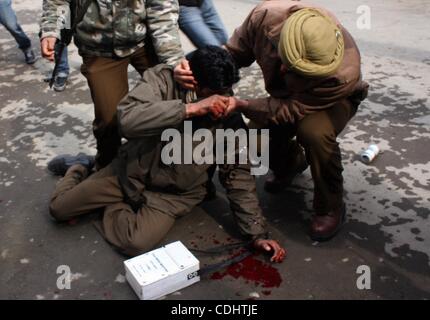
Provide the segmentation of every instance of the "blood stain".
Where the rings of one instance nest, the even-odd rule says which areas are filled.
[[[236,279],[241,278],[245,279],[248,282],[253,282],[256,286],[260,285],[264,288],[268,288],[279,287],[282,282],[281,276],[278,270],[269,264],[268,264],[257,259],[255,255],[251,255],[246,258],[240,262],[232,265],[227,268],[225,272],[215,272],[211,277],[211,279],[216,280],[222,279],[228,275]]]

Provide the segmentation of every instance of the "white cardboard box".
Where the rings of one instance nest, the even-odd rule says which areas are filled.
[[[125,261],[126,278],[133,289],[141,300],[150,300],[157,299],[163,296],[195,283],[201,279],[198,274],[199,266],[199,262],[189,250],[179,241],[178,241],[165,246]]]

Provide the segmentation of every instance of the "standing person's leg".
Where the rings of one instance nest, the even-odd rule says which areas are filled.
[[[61,92],[62,91],[66,88],[67,81],[70,71],[68,59],[68,47],[66,46],[63,51],[61,56],[59,65],[58,66],[58,72],[55,79],[53,87],[55,91]]]
[[[219,46],[223,44],[216,36],[212,31],[203,18],[202,13],[199,7],[180,6],[179,16],[179,20],[178,20],[180,28],[197,48],[201,48],[207,45],[214,45]]]
[[[150,250],[158,243],[162,240],[173,225],[176,217],[182,216],[188,213],[196,206],[200,203],[205,193],[205,188],[198,188],[198,190],[192,191],[178,195],[145,191],[146,201],[144,205],[137,213],[133,212],[129,205],[122,203],[110,206],[105,209],[101,230],[106,240],[112,244],[125,254],[134,256]]]
[[[0,23],[4,25],[6,29],[10,32],[15,39],[18,44],[19,48],[23,51],[26,63],[28,64],[32,64],[36,61],[36,57],[32,48],[30,39],[28,37],[22,29],[20,25],[18,24],[16,15],[12,8],[11,4],[11,0],[0,0]]]
[[[76,216],[88,213],[96,209],[102,208],[108,205],[118,203],[122,201],[123,197],[117,178],[113,173],[111,166],[108,166],[88,177],[88,169],[81,165],[74,165],[68,170],[63,178],[59,181],[51,198],[50,207],[50,214],[56,219],[60,221],[68,220]]]
[[[126,58],[120,59],[115,59],[100,57],[84,56],[81,68],[81,72],[87,79],[95,109],[95,119],[93,123],[93,130],[97,143],[96,165],[98,169],[106,166],[113,160],[121,143],[121,139],[119,134],[115,117],[118,103],[128,92],[128,79],[127,70],[130,59]]]
[[[222,45],[226,44],[228,40],[228,34],[224,25],[218,13],[217,12],[212,0],[202,0],[202,4],[200,8],[202,13],[203,19],[212,31],[213,33],[220,43]]]
[[[68,47],[66,46],[63,51],[62,54],[58,68],[58,72],[57,76],[59,77],[63,77],[67,78],[69,76],[70,70],[68,58]]]
[[[158,58],[155,52],[155,50],[151,41],[146,41],[145,46],[141,48],[134,53],[130,57],[130,63],[139,73],[142,76],[145,70],[158,64],[159,62]]]
[[[341,225],[344,212],[343,207],[343,178],[342,174],[343,168],[341,160],[341,153],[337,137],[345,127],[347,123],[356,112],[356,108],[348,100],[343,100],[336,105],[329,109],[308,115],[298,123],[297,139],[304,148],[309,165],[310,164],[314,185],[314,208],[316,215],[313,219],[311,226],[311,237],[323,239],[332,237]]]
[[[11,4],[11,0],[0,0],[0,22],[11,34],[15,39],[20,49],[23,50],[27,49],[31,47],[31,41],[22,29],[18,23],[16,15],[12,8]]]

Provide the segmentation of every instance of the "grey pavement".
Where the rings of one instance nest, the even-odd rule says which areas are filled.
[[[318,0],[313,2],[332,10],[355,37],[362,53],[364,77],[371,85],[370,95],[340,137],[343,159],[348,221],[338,236],[327,243],[313,243],[307,235],[307,224],[312,213],[312,181],[309,169],[296,179],[291,187],[279,195],[268,195],[262,188],[264,177],[257,178],[259,196],[273,237],[279,239],[289,252],[283,264],[270,265],[264,256],[254,257],[253,264],[277,279],[271,282],[247,277],[244,271],[235,277],[234,270],[213,279],[206,277],[197,284],[170,295],[166,299],[430,299],[430,121],[430,36],[428,32],[430,17],[430,2],[426,0],[351,1]],[[94,140],[91,130],[93,111],[87,84],[79,71],[80,59],[73,45],[70,56],[72,72],[66,92],[59,93],[49,90],[43,79],[53,66],[40,58],[34,66],[27,66],[13,39],[4,28],[0,26],[0,299],[137,299],[124,279],[123,257],[117,253],[102,239],[92,224],[93,216],[85,217],[71,223],[57,224],[48,215],[48,202],[57,180],[46,171],[47,160],[60,153],[94,152]],[[233,241],[238,237],[222,189],[218,184],[218,199],[206,203],[178,221],[163,243],[180,240],[189,247],[202,249]],[[239,25],[258,1],[234,0],[214,0],[230,34]],[[14,0],[14,5],[23,28],[29,33],[39,55],[37,32],[42,0]],[[236,90],[240,97],[260,97],[266,95],[257,64],[243,70],[242,79]],[[70,290],[57,289],[57,268],[62,265],[70,266],[73,276]],[[371,143],[375,143],[383,150],[371,164],[366,165],[359,161],[358,153]],[[357,288],[357,267],[367,265],[371,272],[371,289],[362,291]],[[364,6],[371,8],[371,30],[357,28],[357,22]],[[198,255],[203,263],[211,263],[226,258]],[[130,87],[136,83],[139,75],[130,70]],[[193,48],[184,37],[184,47],[187,51]]]

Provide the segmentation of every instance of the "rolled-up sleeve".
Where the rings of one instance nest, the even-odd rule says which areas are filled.
[[[152,0],[146,1],[147,19],[147,24],[149,31],[155,50],[160,62],[172,66],[176,66],[184,56],[180,40],[178,23],[179,9],[178,1],[173,0]]]

